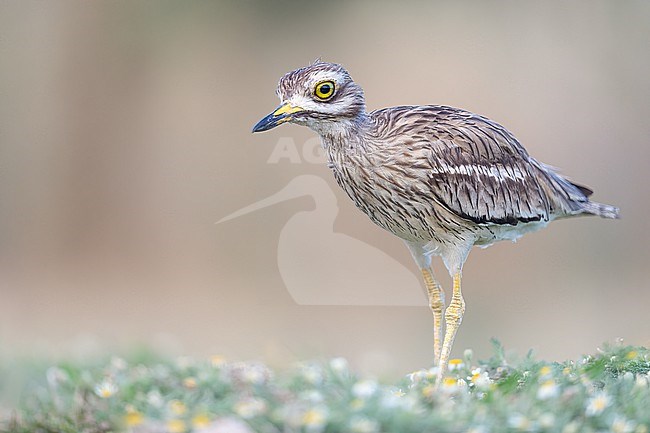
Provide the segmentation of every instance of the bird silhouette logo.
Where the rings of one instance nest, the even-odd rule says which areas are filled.
[[[334,231],[334,222],[339,211],[336,196],[325,180],[315,175],[302,175],[293,179],[281,190],[222,218],[217,224],[221,224],[296,198],[308,196],[314,200],[315,208],[298,212],[289,218],[281,230],[277,248],[277,262],[280,275],[290,296],[298,305],[344,305],[367,306],[375,305],[394,306],[426,306],[426,298],[415,275],[401,263],[383,251],[352,236]],[[360,263],[358,257],[366,258]]]

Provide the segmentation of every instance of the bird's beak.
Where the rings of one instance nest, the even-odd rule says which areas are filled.
[[[293,114],[304,110],[303,108],[291,105],[287,102],[279,107],[273,112],[262,119],[253,127],[252,132],[254,133],[269,130],[283,123],[290,121]]]

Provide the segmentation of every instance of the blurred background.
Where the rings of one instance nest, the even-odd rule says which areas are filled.
[[[642,1],[499,2],[309,2],[287,1],[81,2],[3,1],[0,8],[0,350],[9,355],[88,356],[143,344],[173,355],[223,355],[231,359],[260,359],[277,366],[296,359],[344,356],[357,368],[380,375],[399,375],[432,364],[432,322],[415,265],[401,241],[370,223],[335,184],[310,130],[291,125],[253,136],[251,126],[278,105],[274,87],[283,73],[321,58],[343,64],[365,91],[369,110],[400,104],[447,104],[486,115],[508,127],[537,159],[557,167],[574,180],[593,187],[596,200],[621,206],[621,221],[586,218],[556,222],[543,231],[472,253],[464,269],[465,318],[455,344],[454,356],[471,347],[478,358],[490,355],[490,336],[523,355],[531,348],[543,359],[562,360],[593,352],[602,342],[622,338],[630,344],[650,344],[650,203],[648,199],[650,136],[650,3]],[[448,290],[451,282],[438,261],[435,269]],[[255,210],[215,224],[250,204]]]

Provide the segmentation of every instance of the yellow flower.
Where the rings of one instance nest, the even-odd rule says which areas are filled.
[[[457,386],[457,379],[451,377],[447,377],[443,379],[443,383],[442,383],[444,387],[452,387]]]
[[[171,433],[182,433],[186,432],[187,428],[187,427],[184,421],[179,419],[172,419],[167,422],[167,430]]]
[[[539,372],[540,376],[546,376],[550,375],[552,371],[550,366],[543,366],[540,370]]]
[[[169,406],[173,414],[179,416],[184,414],[187,410],[187,409],[186,405],[182,402],[178,400],[172,400],[169,404]]]
[[[451,377],[445,377],[442,381],[438,390],[439,391],[445,394],[453,394],[457,392],[461,389],[461,386],[466,386],[466,382],[462,380]],[[426,387],[422,392],[431,392],[431,395],[433,395],[433,391],[426,390]]]
[[[226,360],[224,356],[220,355],[213,355],[210,359],[212,366],[217,367],[219,367],[226,363]]]
[[[192,389],[196,388],[197,384],[196,379],[192,377],[188,377],[183,380],[183,384],[186,388],[191,389]]]
[[[208,426],[210,422],[210,418],[205,414],[196,414],[192,419],[192,426],[195,428],[200,429],[204,428]]]
[[[435,393],[436,389],[434,385],[431,384],[424,387],[421,392],[424,397],[431,398]],[[454,385],[456,383],[455,379],[454,381]]]
[[[460,359],[456,358],[458,359],[451,359],[449,362],[449,370],[452,371],[460,369],[464,367],[464,364],[462,359]]]
[[[144,418],[143,414],[132,407],[127,407],[126,412],[127,412],[124,417],[124,421],[127,426],[130,427],[136,426],[142,424]]]
[[[303,426],[314,427],[325,425],[326,415],[322,410],[316,409],[310,409],[304,413],[302,419]]]
[[[637,357],[638,353],[635,351],[631,351],[627,353],[626,358],[627,359],[629,360],[634,359]]]

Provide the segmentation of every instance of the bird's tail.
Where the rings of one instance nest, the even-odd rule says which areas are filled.
[[[616,219],[620,218],[619,212],[619,208],[610,205],[589,201],[581,203],[581,210],[585,213],[594,215],[599,216],[603,218]]]
[[[542,166],[553,175],[552,177],[555,187],[563,191],[568,197],[570,211],[569,215],[595,215],[603,218],[614,219],[620,218],[618,207],[591,201],[588,198],[594,193],[590,188],[572,181],[559,174],[555,168],[547,165]]]

